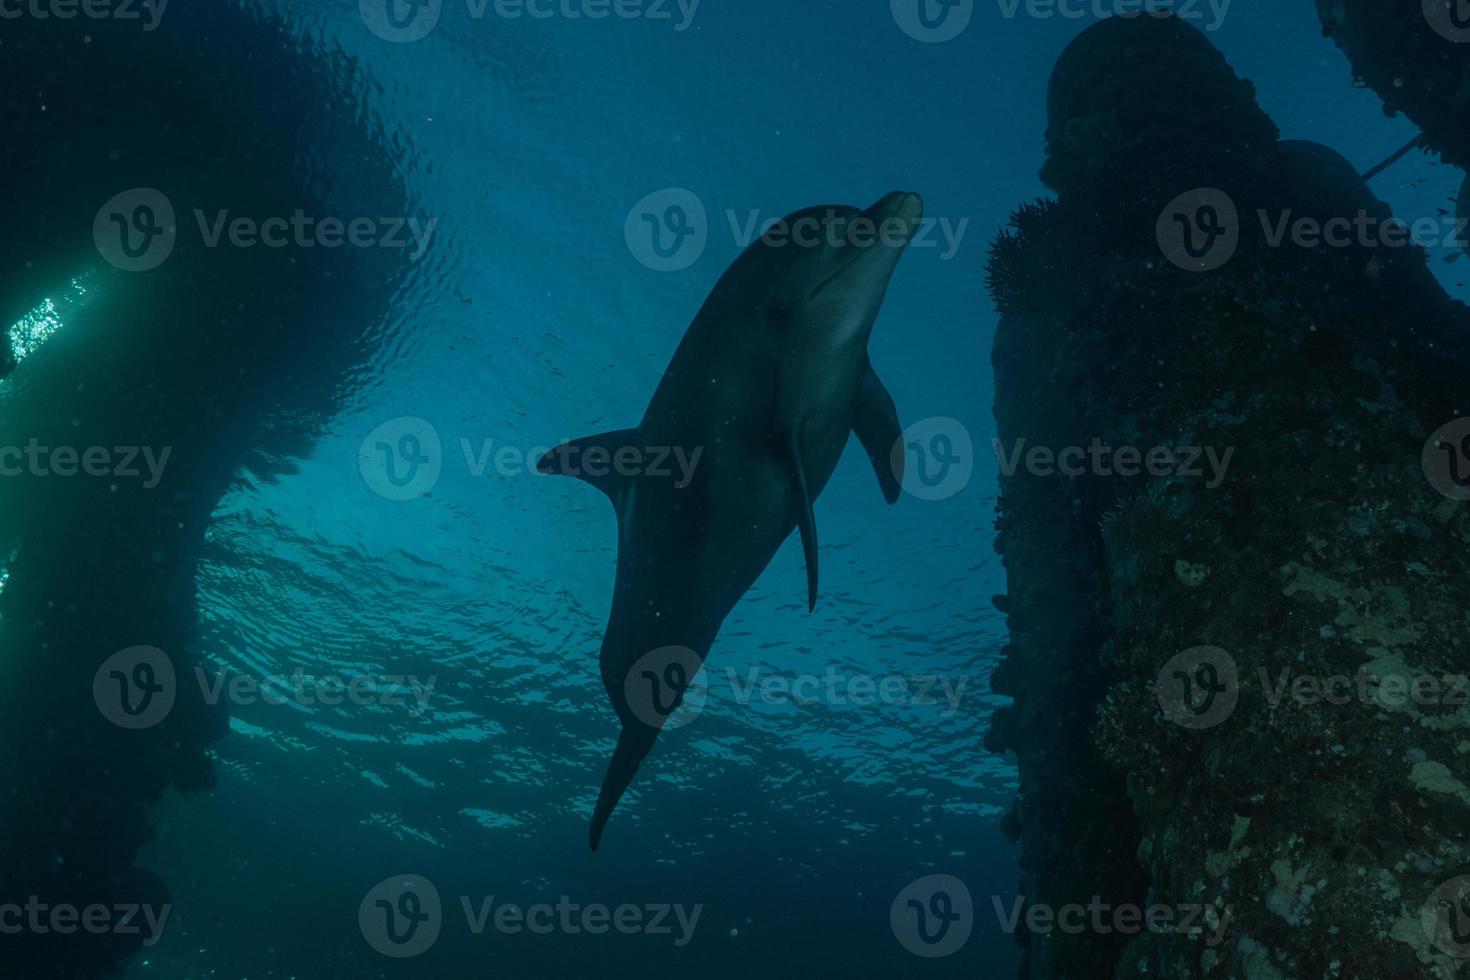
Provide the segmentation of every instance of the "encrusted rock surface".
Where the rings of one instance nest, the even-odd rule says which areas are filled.
[[[1449,978],[1470,973],[1469,900],[1456,920],[1443,887],[1470,871],[1470,711],[1459,679],[1470,669],[1470,505],[1436,489],[1426,474],[1460,447],[1431,443],[1435,430],[1470,411],[1470,311],[1444,296],[1418,249],[1352,239],[1341,247],[1271,239],[1282,218],[1385,220],[1389,213],[1338,155],[1317,145],[1282,141],[1245,84],[1199,33],[1173,19],[1113,19],[1086,31],[1061,58],[1052,83],[1045,178],[1058,197],[1022,208],[991,254],[991,287],[1002,316],[994,351],[999,448],[1018,464],[1003,480],[998,545],[1007,567],[1011,644],[994,686],[1017,702],[996,717],[990,746],[1017,754],[1022,790],[1008,825],[1024,843],[1024,892],[1033,907],[1167,908],[1173,927],[1137,928],[1138,918],[1087,917],[1085,929],[1023,929],[1029,978]],[[1212,214],[1238,234],[1219,238],[1203,258],[1180,251],[1169,230],[1210,224]],[[1019,440],[1052,455],[1013,456]]]
[[[1460,0],[1406,0],[1390,3],[1379,0],[1316,0],[1324,31],[1348,56],[1356,77],[1383,98],[1386,112],[1403,114],[1423,130],[1428,147],[1461,169],[1470,169],[1470,66],[1470,21],[1460,28],[1454,7]]]

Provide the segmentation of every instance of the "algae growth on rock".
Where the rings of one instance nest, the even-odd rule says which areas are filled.
[[[1001,320],[993,351],[999,439],[1055,447],[1131,447],[1131,465],[1064,478],[1020,468],[1002,481],[997,547],[1007,566],[1010,646],[993,686],[1016,701],[994,719],[989,745],[1017,755],[1022,785],[1008,825],[1023,843],[1023,890],[1030,904],[1172,909],[1173,927],[1027,935],[1024,977],[1456,977],[1465,971],[1453,939],[1422,924],[1459,925],[1441,889],[1470,871],[1470,760],[1463,751],[1470,714],[1456,687],[1470,660],[1466,598],[1470,514],[1425,478],[1426,441],[1464,412],[1470,311],[1449,299],[1428,271],[1422,250],[1355,241],[1344,248],[1272,236],[1269,216],[1389,218],[1389,212],[1343,158],[1324,146],[1281,139],[1245,83],[1201,33],[1175,19],[1110,19],[1083,32],[1057,63],[1049,92],[1044,177],[1056,198],[1022,207],[992,249],[989,280]],[[1199,472],[1147,467],[1148,453],[1170,447],[1212,448],[1229,466],[1215,487]]]

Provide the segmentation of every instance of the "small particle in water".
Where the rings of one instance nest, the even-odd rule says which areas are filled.
[[[734,938],[738,937],[739,933],[738,928],[731,928],[730,933],[730,937]]]

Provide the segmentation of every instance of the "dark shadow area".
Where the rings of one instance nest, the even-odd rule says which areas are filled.
[[[411,215],[402,179],[406,148],[379,131],[363,104],[366,81],[346,56],[293,36],[290,26],[223,0],[171,5],[155,31],[120,18],[6,21],[0,54],[0,165],[10,189],[0,202],[0,323],[28,323],[9,338],[25,358],[10,357],[0,395],[0,445],[107,449],[115,465],[131,447],[141,477],[117,465],[107,474],[63,476],[64,458],[52,455],[46,473],[27,463],[0,480],[0,552],[6,560],[0,626],[7,681],[0,689],[0,727],[7,750],[0,758],[0,903],[88,906],[165,905],[167,885],[133,861],[151,833],[146,809],[167,786],[202,791],[215,780],[208,747],[226,732],[224,708],[207,705],[199,683],[194,574],[211,509],[243,472],[268,480],[302,452],[389,325],[390,303],[408,279],[405,253],[393,249],[233,247],[227,237],[211,248],[194,214],[266,217]],[[0,975],[78,980],[112,974],[138,948],[142,935],[27,930],[3,937]],[[124,272],[105,260],[94,240],[94,223],[108,200],[136,188],[156,188],[175,210],[173,254],[151,271]],[[105,677],[94,699],[94,674],[116,652],[143,644],[164,652],[175,678],[154,677],[173,707],[153,726],[130,731],[106,717],[110,686],[148,678],[129,669]],[[167,229],[162,215],[126,198],[116,211],[138,250],[148,229]],[[151,481],[143,451],[166,463]]]

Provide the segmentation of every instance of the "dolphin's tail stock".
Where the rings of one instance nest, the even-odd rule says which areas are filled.
[[[605,827],[614,809],[634,777],[642,761],[652,747],[658,731],[635,722],[622,728],[614,753],[608,767],[594,812],[589,832],[589,842],[592,850],[597,851]]]

